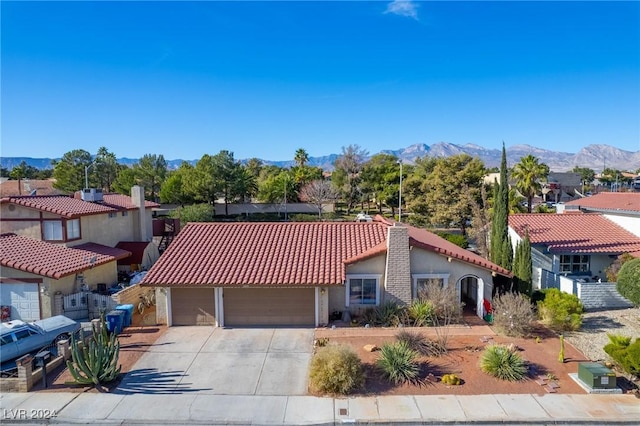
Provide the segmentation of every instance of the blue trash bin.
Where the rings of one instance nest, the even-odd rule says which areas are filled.
[[[123,321],[123,328],[131,326],[134,308],[134,304],[122,304],[116,306],[114,310],[123,311],[125,314]]]
[[[108,331],[112,333],[119,334],[122,332],[123,327],[124,311],[115,310],[110,312],[106,316],[106,323]]]

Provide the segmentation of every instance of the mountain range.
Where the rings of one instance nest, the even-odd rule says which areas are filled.
[[[548,165],[551,171],[561,172],[571,170],[576,166],[590,168],[597,172],[601,171],[604,167],[635,172],[640,168],[640,151],[634,152],[622,150],[606,144],[587,145],[576,153],[561,152],[542,149],[528,145],[515,145],[507,148],[507,162],[510,167],[519,161],[521,157],[531,154],[538,158],[540,162]],[[501,159],[501,149],[487,149],[478,145],[472,144],[459,145],[445,142],[441,142],[432,145],[418,144],[395,150],[384,150],[379,153],[391,154],[399,158],[404,162],[411,164],[419,157],[446,157],[459,154],[467,154],[481,159],[487,167],[498,167]],[[0,157],[0,166],[10,170],[24,161],[29,165],[41,169],[51,168],[52,158],[10,157]],[[333,164],[340,154],[329,155],[309,158],[308,164],[329,171],[333,169]],[[294,161],[277,161],[263,160],[264,163],[285,167],[293,166]],[[177,169],[184,160],[179,159],[167,160],[169,169]],[[118,158],[118,163],[130,166],[137,163],[138,159],[126,158]],[[194,165],[198,160],[185,160]]]

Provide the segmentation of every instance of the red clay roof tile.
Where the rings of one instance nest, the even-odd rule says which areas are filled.
[[[593,209],[605,211],[627,211],[640,212],[640,192],[603,192],[592,196],[570,201],[565,204],[567,206]]]
[[[52,187],[55,180],[47,180],[32,179],[28,180],[12,180],[0,181],[0,196],[3,197],[28,195],[35,190],[36,195],[60,195],[64,192]]]
[[[599,214],[517,214],[509,216],[509,225],[519,235],[523,237],[527,229],[532,244],[539,244],[548,246],[549,250],[556,253],[600,253],[613,254],[630,253],[640,251],[640,239],[636,236]]]
[[[385,253],[388,222],[375,221],[367,223],[339,222],[285,223],[188,223],[151,269],[141,283],[150,285],[226,285],[341,285],[345,278],[345,264],[352,263]],[[502,274],[511,275],[507,271],[429,232],[410,228],[410,243],[435,252],[462,260]]]
[[[0,200],[3,203],[11,203],[31,208],[56,214],[68,218],[73,218],[88,215],[109,213],[124,210],[133,210],[137,208],[131,201],[131,197],[119,194],[104,194],[103,198],[104,202],[98,203],[90,202],[75,198],[66,196],[34,196],[6,197]],[[145,208],[158,207],[157,203],[145,201]]]
[[[16,269],[57,279],[89,269],[91,265],[96,266],[115,261],[117,257],[123,255],[125,251],[92,243],[85,244],[71,248],[12,234],[1,234],[0,239],[0,264],[4,267]],[[95,261],[91,262],[94,257]]]

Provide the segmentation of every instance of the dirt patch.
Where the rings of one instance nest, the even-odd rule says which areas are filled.
[[[155,313],[147,309],[142,316],[135,312],[132,321],[133,325],[124,329],[118,337],[120,344],[119,364],[122,366],[121,373],[118,379],[107,386],[108,391],[114,389],[127,372],[131,371],[135,364],[146,351],[166,330],[166,326],[162,325],[147,325],[151,320],[151,313],[155,319]],[[97,390],[89,386],[71,385],[66,383],[73,380],[66,366],[62,366],[52,372],[48,372],[48,387],[45,389],[39,380],[32,389],[32,391],[51,392],[97,392]]]
[[[364,345],[373,344],[380,347],[386,343],[393,342],[398,329],[367,329],[363,328],[340,330],[318,330],[316,336],[329,338],[329,344],[344,344],[354,349],[364,364],[367,375],[366,385],[355,395],[443,395],[450,394],[461,395],[484,394],[547,394],[546,388],[536,382],[539,375],[556,377],[559,386],[555,391],[560,394],[578,394],[586,392],[569,377],[569,373],[577,373],[579,362],[589,361],[576,349],[565,341],[565,363],[558,362],[560,345],[559,338],[541,327],[531,338],[510,338],[496,335],[488,326],[472,327],[455,327],[449,335],[448,354],[438,357],[419,357],[422,379],[433,378],[421,384],[407,384],[395,387],[379,377],[375,364],[380,352],[369,352],[364,349]],[[494,343],[513,344],[517,346],[522,357],[531,365],[529,378],[520,382],[509,382],[496,379],[480,371],[479,363],[482,352],[487,346]],[[443,374],[455,374],[462,379],[463,384],[458,386],[446,385],[439,381]],[[411,331],[418,332],[430,338],[435,338],[433,329],[412,328]]]

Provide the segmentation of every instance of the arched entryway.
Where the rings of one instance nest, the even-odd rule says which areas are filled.
[[[484,314],[483,300],[485,299],[484,288],[484,281],[479,277],[472,275],[465,275],[458,282],[458,286],[460,289],[460,295],[461,299],[465,304],[465,309],[472,308],[478,317],[483,318]]]

